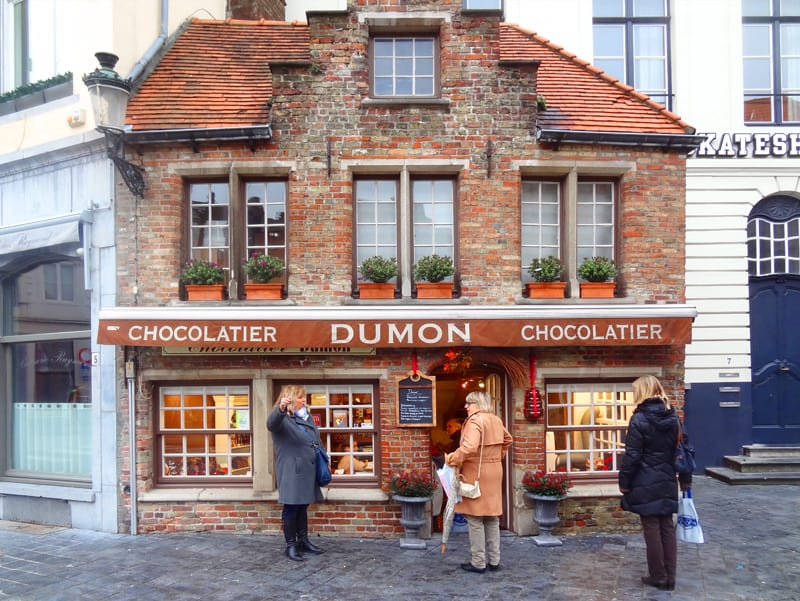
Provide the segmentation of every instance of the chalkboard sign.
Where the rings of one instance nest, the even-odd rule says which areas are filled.
[[[409,427],[432,427],[436,425],[435,397],[435,377],[426,377],[417,374],[413,374],[407,378],[398,381],[397,407],[398,425]]]

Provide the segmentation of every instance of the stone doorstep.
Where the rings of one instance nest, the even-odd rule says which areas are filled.
[[[725,467],[707,467],[704,474],[732,485],[743,484],[761,484],[765,485],[780,484],[800,484],[800,471],[766,472],[762,471],[758,472],[743,472],[733,469]]]
[[[54,526],[6,520],[0,520],[0,531],[13,532],[17,532],[34,535],[44,535],[68,529],[60,526]]]

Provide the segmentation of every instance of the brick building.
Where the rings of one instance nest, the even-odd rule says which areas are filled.
[[[101,310],[98,341],[117,347],[122,482],[130,481],[130,459],[136,462],[134,495],[121,498],[121,530],[132,524],[140,533],[162,530],[280,530],[280,516],[265,418],[282,383],[302,383],[335,465],[346,456],[366,461],[365,471],[341,470],[310,514],[314,532],[372,537],[399,533],[399,507],[387,493],[390,474],[408,468],[431,470],[432,445],[443,444],[441,429],[472,389],[488,390],[515,441],[505,466],[503,526],[519,534],[532,533],[531,510],[517,488],[526,469],[568,470],[577,483],[562,506],[562,528],[619,529],[632,521],[619,512],[615,472],[631,407],[630,382],[641,373],[657,374],[680,406],[683,398],[684,352],[695,311],[684,299],[685,155],[700,142],[689,125],[654,102],[530,31],[503,23],[501,10],[463,10],[461,0],[403,3],[349,0],[347,10],[310,12],[308,23],[194,20],[171,46],[128,105],[127,154],[143,168],[146,188],[142,198],[123,192],[116,199],[119,274],[116,306]],[[254,251],[283,259],[282,298],[273,301],[248,298],[243,262]],[[190,301],[179,276],[188,259],[215,261],[225,269],[225,297],[217,301]],[[579,262],[594,255],[613,259],[620,269],[613,298],[581,298]],[[567,286],[564,298],[539,300],[526,292],[532,258],[560,256]],[[435,301],[422,298],[413,265],[431,253],[453,258],[449,297]],[[399,271],[389,300],[365,299],[359,265],[374,254],[396,258]],[[541,389],[546,415],[535,419],[524,409],[527,389]],[[422,389],[423,405],[410,408],[406,389]],[[124,419],[133,400],[134,423]]]

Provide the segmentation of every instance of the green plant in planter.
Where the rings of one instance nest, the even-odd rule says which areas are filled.
[[[455,273],[455,268],[451,257],[434,254],[420,258],[414,267],[414,276],[416,281],[439,282]]]
[[[578,268],[578,275],[583,279],[589,282],[605,282],[613,280],[618,274],[618,268],[612,260],[605,257],[591,257],[583,260]]]
[[[210,285],[223,283],[225,278],[224,271],[220,266],[215,263],[202,260],[189,260],[185,266],[181,273],[180,280],[183,284],[194,285]]]
[[[389,486],[392,494],[407,497],[429,497],[433,494],[437,487],[436,481],[427,473],[416,470],[410,470],[406,469],[401,472],[392,474],[390,479]]]
[[[249,258],[243,262],[243,269],[245,273],[253,283],[267,283],[281,275],[285,268],[284,262],[280,258],[271,255],[253,252]]]
[[[398,267],[396,258],[390,257],[375,256],[366,259],[362,262],[358,269],[363,278],[372,282],[379,283],[385,283],[398,275]]]
[[[563,271],[563,267],[559,259],[553,256],[549,256],[545,258],[534,258],[530,263],[528,271],[535,282],[555,282],[560,280]]]

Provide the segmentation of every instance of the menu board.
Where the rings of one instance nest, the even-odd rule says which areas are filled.
[[[436,413],[435,408],[435,377],[426,377],[418,374],[414,374],[398,381],[397,406],[398,425],[408,427],[432,427],[436,425],[435,420]]]

